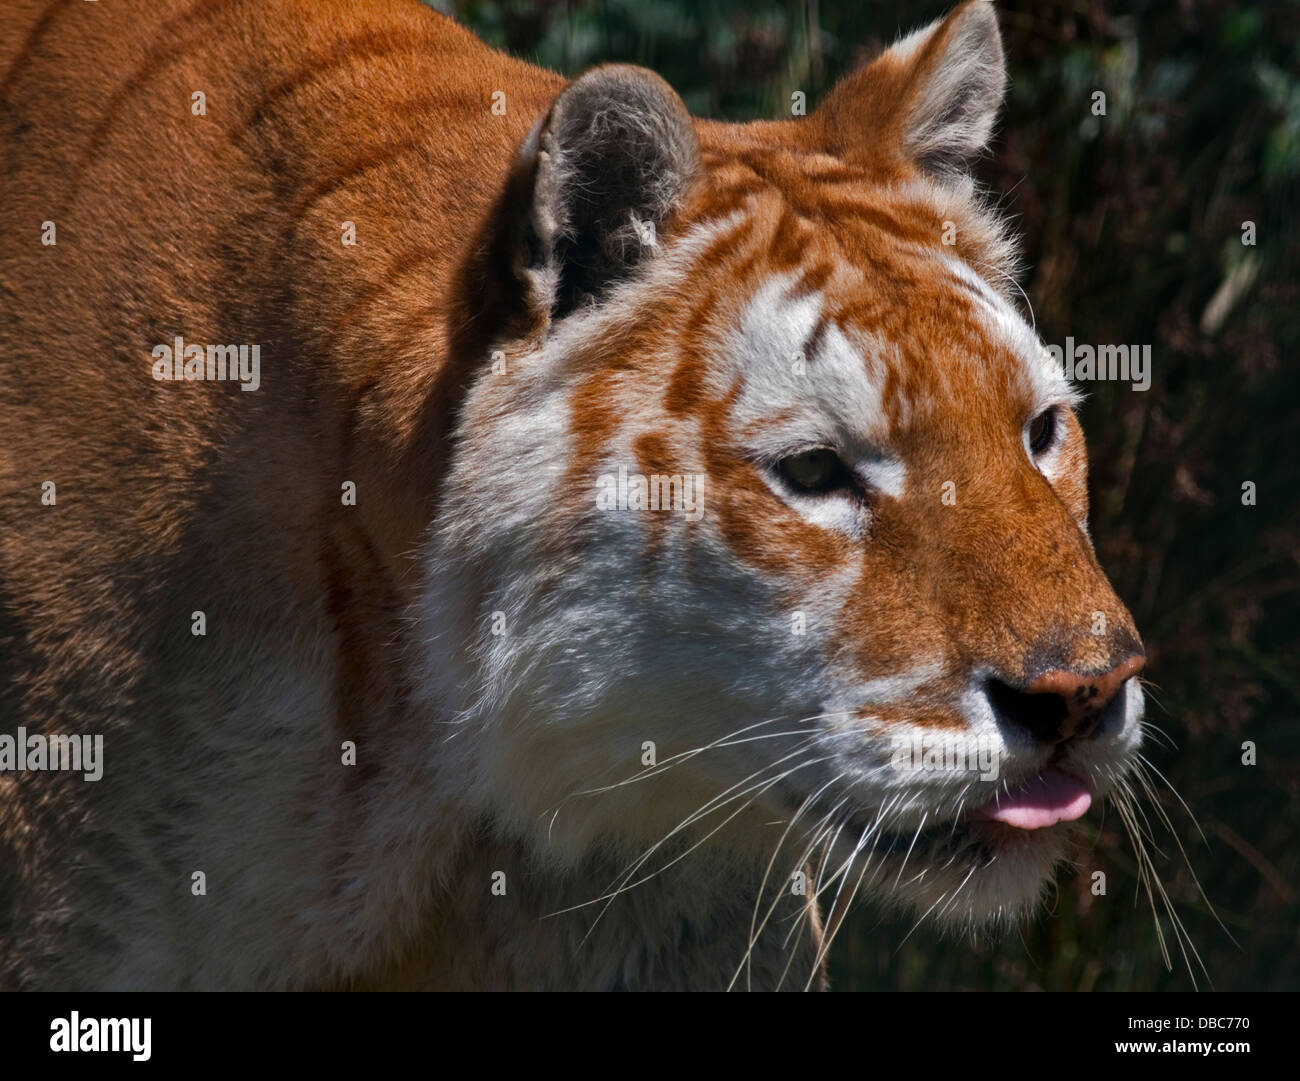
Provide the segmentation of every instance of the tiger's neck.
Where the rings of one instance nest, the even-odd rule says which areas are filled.
[[[628,876],[632,860],[605,850],[593,851],[577,867],[560,869],[543,863],[518,842],[493,838],[486,828],[467,836],[416,946],[397,962],[363,983],[378,988],[418,990],[694,990],[823,988],[826,979],[817,958],[823,932],[815,903],[784,888],[774,894],[771,881],[759,904],[763,867],[725,863],[698,852],[669,866],[646,865]]]

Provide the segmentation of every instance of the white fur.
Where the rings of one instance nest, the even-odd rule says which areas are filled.
[[[567,408],[575,379],[567,360],[578,342],[601,336],[635,313],[638,290],[687,289],[693,260],[725,222],[681,238],[652,263],[635,287],[619,290],[602,306],[564,321],[537,352],[509,359],[509,376],[483,375],[468,396],[466,441],[447,485],[449,497],[425,555],[429,583],[418,613],[423,626],[464,628],[459,638],[429,634],[422,692],[455,722],[455,737],[430,748],[457,797],[497,821],[557,867],[575,867],[598,840],[635,854],[667,834],[698,808],[812,740],[818,758],[766,793],[727,832],[729,851],[767,859],[772,839],[760,826],[816,792],[848,794],[871,816],[888,806],[891,832],[941,824],[993,795],[997,784],[945,771],[904,776],[889,767],[883,730],[870,720],[870,706],[902,703],[952,674],[935,658],[920,657],[912,670],[863,678],[850,667],[828,672],[825,661],[837,615],[858,578],[850,566],[809,587],[793,604],[786,588],[736,561],[708,512],[698,524],[671,517],[659,529],[656,559],[648,561],[646,516],[586,511],[557,524],[547,509],[561,497],[571,454]],[[738,384],[733,435],[757,463],[816,444],[846,448],[850,465],[886,498],[905,497],[907,466],[892,453],[880,396],[883,366],[897,347],[879,340],[853,340],[831,323],[813,357],[800,354],[824,311],[822,296],[791,294],[792,279],[774,277],[738,312],[709,362],[716,393]],[[1058,830],[1027,840],[948,917],[1027,910],[1063,844]],[[948,268],[973,291],[988,329],[1022,362],[1022,377],[1037,401],[1068,401],[1068,386],[1044,367],[1034,333],[982,279],[954,261]],[[634,461],[633,445],[658,407],[656,387],[620,387],[631,406],[593,476]],[[815,525],[860,538],[861,511],[838,499],[805,502],[783,491],[785,501]],[[962,705],[971,738],[1003,740],[982,686],[984,673],[972,671]],[[956,882],[917,852],[923,880],[879,884],[885,894],[924,904]],[[1120,741],[1080,753],[1091,776],[1121,765],[1134,744],[1139,700],[1133,697]],[[1001,744],[1001,784],[1027,778],[1046,763],[1042,748]],[[617,784],[647,774],[639,759],[644,742],[654,741],[660,760],[687,755],[647,783]],[[581,560],[555,562],[544,530],[558,526],[567,540],[581,539]],[[725,738],[772,718],[784,718],[761,739]],[[506,634],[489,633],[493,611],[505,615]],[[807,625],[803,636],[790,633],[795,606]],[[960,860],[948,869],[964,877],[972,866]],[[474,592],[486,569],[487,591]]]
[[[1006,74],[996,17],[991,2],[973,5],[951,30],[951,37],[911,105],[905,145],[911,155],[946,169],[958,168],[986,147],[1005,88]],[[941,23],[937,23],[910,34],[896,45],[897,55],[904,61],[915,56]]]

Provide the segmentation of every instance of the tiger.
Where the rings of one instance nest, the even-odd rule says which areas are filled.
[[[607,63],[570,79],[502,53],[416,0],[128,0],[115,4],[11,0],[0,36],[0,196],[6,232],[0,262],[0,969],[15,989],[824,990],[834,935],[857,900],[960,935],[994,933],[1031,919],[1076,844],[1082,818],[1132,771],[1142,741],[1142,640],[1093,553],[1079,398],[1015,300],[1018,243],[973,172],[990,145],[1008,77],[997,15],[987,0],[968,0],[845,76],[810,110],[740,124],[692,117],[674,89],[648,68]]]

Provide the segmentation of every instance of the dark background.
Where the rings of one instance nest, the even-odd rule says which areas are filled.
[[[1137,620],[1148,650],[1149,721],[1158,727],[1144,751],[1195,813],[1200,829],[1169,789],[1158,796],[1174,834],[1147,808],[1159,875],[1211,979],[1192,962],[1198,985],[1227,989],[1299,988],[1300,744],[1300,522],[1296,460],[1300,422],[1298,246],[1292,219],[1300,173],[1300,4],[1289,2],[1234,4],[1212,0],[1137,4],[1050,2],[998,4],[1012,83],[993,151],[978,172],[1023,233],[1026,270],[1021,279],[1045,342],[1150,343],[1153,357],[1152,389],[1141,394],[1120,383],[1084,383],[1092,475],[1092,529],[1099,557]],[[946,13],[951,4],[892,0],[440,0],[436,3],[495,45],[571,75],[599,61],[629,61],[652,67],[672,83],[696,115],[737,120],[788,115],[791,91],[804,90],[811,109],[840,75],[865,62],[900,35]],[[1166,969],[1132,850],[1114,813],[1088,816],[1094,835],[1036,923],[993,943],[946,939],[924,925],[899,946],[913,924],[861,906],[844,929],[831,958],[838,989],[1192,989],[1192,978],[1161,913],[1174,964]],[[1091,871],[1107,872],[1107,896],[1091,896]],[[1090,113],[1095,90],[1106,92],[1107,116]],[[1257,765],[1242,765],[1242,742],[1256,743]],[[1256,485],[1257,505],[1242,505],[1245,481]],[[1246,221],[1255,222],[1256,245],[1241,243]],[[1225,928],[1219,926],[1196,885],[1197,877]]]

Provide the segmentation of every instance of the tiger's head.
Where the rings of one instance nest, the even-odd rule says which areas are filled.
[[[1013,250],[1000,223],[977,197],[967,167],[987,144],[1006,78],[992,5],[975,0],[907,38],[843,81],[808,116],[740,126],[694,121],[665,82],[639,67],[603,66],[573,81],[537,121],[461,275],[457,339],[481,364],[459,411],[456,448],[427,555],[433,691],[457,723],[450,774],[488,815],[562,865],[600,843],[638,854],[670,837],[721,857],[803,864],[815,850],[871,892],[967,925],[1028,912],[1067,848],[1071,823],[1126,773],[1140,743],[1142,642],[1098,564],[1088,535],[1085,448],[1070,384],[1011,300]]]

